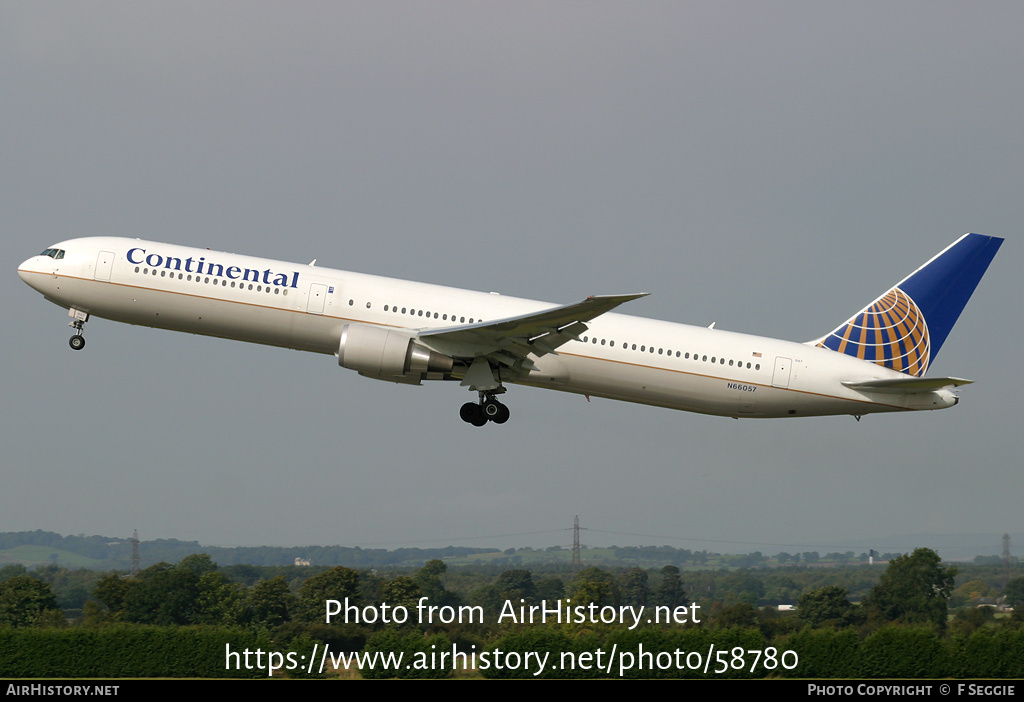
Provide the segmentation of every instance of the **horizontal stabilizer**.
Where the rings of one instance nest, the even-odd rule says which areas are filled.
[[[908,377],[902,378],[881,379],[865,381],[842,381],[843,386],[856,390],[886,393],[919,393],[930,392],[949,387],[955,387],[975,382],[967,379],[950,377],[944,378],[925,378]]]

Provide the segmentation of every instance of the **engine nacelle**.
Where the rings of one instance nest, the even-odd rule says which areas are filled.
[[[338,351],[339,365],[366,374],[376,376],[403,376],[408,374],[439,373],[450,373],[453,367],[453,359],[430,350],[419,344],[405,331],[358,324],[348,324],[343,327]]]

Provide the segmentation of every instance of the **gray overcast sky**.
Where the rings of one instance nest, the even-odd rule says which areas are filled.
[[[1021,3],[595,2],[8,2],[0,3],[0,198],[6,274],[0,277],[3,330],[0,529],[189,539],[217,545],[504,546],[571,544],[572,515],[580,514],[587,544],[660,544],[717,550],[830,550],[838,542],[893,550],[931,543],[890,542],[893,534],[1022,533],[1020,272],[1024,129],[1024,7]],[[827,332],[967,230],[1008,238],[931,372],[973,378],[958,407],[943,412],[795,420],[736,421],[516,387],[509,391],[510,424],[474,429],[458,420],[458,406],[472,397],[454,383],[398,388],[339,369],[334,358],[92,320],[84,353],[69,350],[65,314],[19,281],[16,264],[58,240],[91,235],[132,236],[445,284],[567,304],[590,294],[651,291],[623,312],[799,341]]]

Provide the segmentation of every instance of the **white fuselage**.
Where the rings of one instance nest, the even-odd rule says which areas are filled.
[[[54,246],[62,250],[63,259],[35,255],[20,266],[19,276],[57,305],[114,321],[336,355],[343,327],[349,323],[414,330],[438,329],[514,317],[555,307],[550,303],[134,239],[99,237],[68,240]],[[813,416],[943,408],[956,404],[956,396],[946,388],[932,392],[871,394],[845,387],[841,382],[904,377],[896,371],[811,345],[611,313],[589,320],[585,334],[532,361],[531,368],[500,379],[505,381],[682,410],[733,417]]]

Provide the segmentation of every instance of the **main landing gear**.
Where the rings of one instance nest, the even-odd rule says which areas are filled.
[[[466,422],[478,427],[484,426],[489,421],[499,424],[505,423],[510,418],[510,412],[507,406],[495,399],[495,395],[500,392],[505,392],[503,387],[495,391],[479,392],[479,403],[469,402],[463,405],[460,410],[460,417]]]

